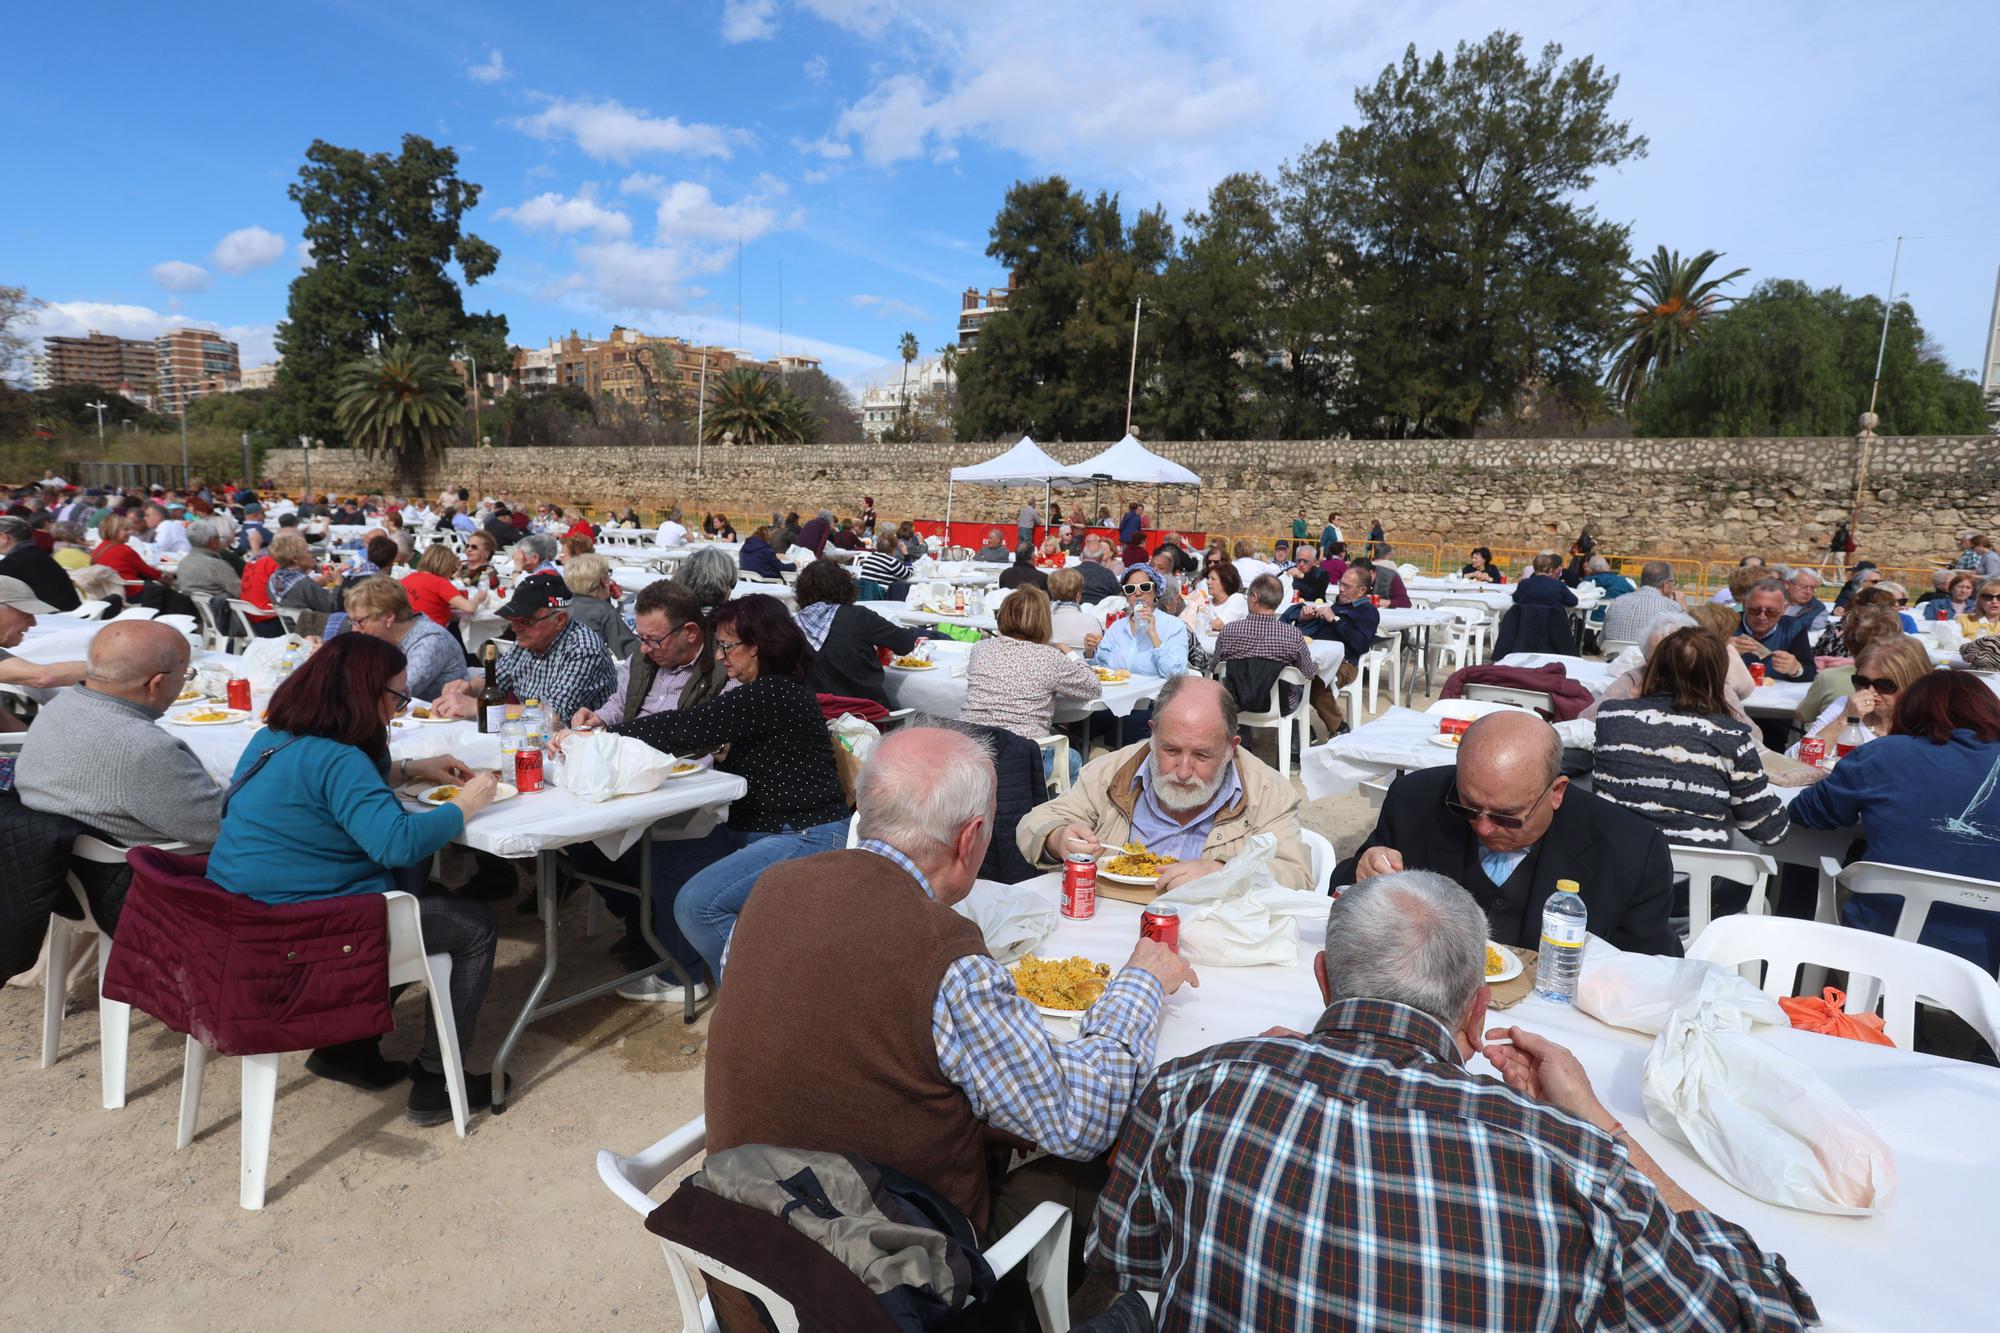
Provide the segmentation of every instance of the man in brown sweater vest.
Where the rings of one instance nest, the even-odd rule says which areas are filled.
[[[1151,1075],[1162,1000],[1194,973],[1175,953],[1145,938],[1082,1019],[1077,1041],[1057,1043],[987,951],[977,926],[950,909],[970,891],[991,838],[996,783],[991,758],[975,739],[939,728],[907,728],[884,739],[865,769],[857,792],[861,845],[776,865],[759,879],[730,937],[724,985],[711,1026],[705,1101],[710,1152],[750,1143],[853,1153],[923,1180],[949,1199],[989,1236],[999,1234],[1039,1198],[1058,1196],[1048,1185],[1022,1182],[1032,1167],[996,1183],[987,1174],[988,1127],[1077,1163],[1105,1155],[1137,1091]],[[1088,1212],[1074,1220],[1078,1239],[1087,1231]]]

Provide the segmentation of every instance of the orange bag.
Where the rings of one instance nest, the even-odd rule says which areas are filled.
[[[1851,1014],[1844,1011],[1845,992],[1833,987],[1825,987],[1822,997],[1781,997],[1778,1002],[1796,1029],[1893,1047],[1895,1043],[1883,1031],[1883,1018],[1873,1014]]]

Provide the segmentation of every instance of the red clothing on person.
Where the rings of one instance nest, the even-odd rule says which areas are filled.
[[[102,542],[93,553],[92,563],[113,569],[123,580],[127,598],[137,594],[147,581],[160,581],[161,572],[146,564],[142,557],[125,542]]]
[[[270,579],[277,569],[276,560],[267,554],[259,556],[246,565],[241,581],[242,598],[253,605],[268,609],[273,605],[268,589]],[[272,618],[267,615],[249,615],[251,622],[262,622]]]
[[[417,570],[404,577],[401,583],[413,609],[443,627],[449,628],[452,622],[451,600],[463,594],[451,580],[427,571]]]
[[[1151,556],[1147,548],[1142,540],[1136,540],[1123,546],[1120,559],[1127,568],[1149,564]]]
[[[580,536],[594,540],[596,534],[588,520],[579,519],[565,535],[570,538]]]

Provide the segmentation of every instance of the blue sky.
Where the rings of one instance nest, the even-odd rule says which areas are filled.
[[[1425,53],[1505,27],[1597,58],[1623,80],[1615,108],[1652,140],[1650,156],[1600,180],[1593,199],[1607,216],[1633,223],[1634,250],[1718,248],[1757,277],[1782,276],[1877,293],[1887,288],[1893,235],[1911,235],[1897,283],[1957,368],[1980,359],[2000,255],[1998,7],[1989,3],[1799,4],[1424,3],[1395,6],[1324,0],[1204,5],[1137,0],[1061,5],[985,0],[700,0],[660,6],[345,3],[31,6],[9,16],[10,69],[0,103],[17,130],[2,153],[10,203],[0,216],[0,277],[48,300],[43,329],[149,335],[175,322],[223,327],[243,343],[246,365],[266,361],[298,256],[299,217],[284,192],[312,138],[379,151],[416,131],[458,148],[464,176],[486,188],[470,226],[502,250],[500,270],[467,293],[469,307],[501,310],[524,346],[573,329],[603,335],[614,322],[729,344],[738,342],[737,236],[742,236],[741,343],[761,355],[803,350],[852,383],[888,374],[898,334],[912,328],[927,351],[953,338],[960,289],[1005,281],[983,252],[991,219],[1009,183],[1049,173],[1181,216],[1228,170],[1271,169],[1353,119],[1352,92],[1414,42]]]

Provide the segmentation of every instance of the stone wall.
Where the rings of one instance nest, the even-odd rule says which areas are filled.
[[[1332,509],[1353,536],[1378,516],[1398,546],[1533,548],[1563,544],[1586,522],[1609,550],[1707,559],[1753,550],[1796,559],[1819,547],[1853,502],[1863,442],[1853,438],[1667,439],[1168,442],[1148,446],[1203,476],[1201,488],[1160,488],[1157,510],[1151,490],[1106,483],[1100,501],[1118,514],[1127,498],[1141,499],[1154,525],[1232,534],[1281,534],[1303,502],[1316,529]],[[944,516],[948,470],[998,453],[994,445],[827,444],[761,449],[709,446],[699,453],[689,447],[458,450],[426,469],[425,488],[464,484],[480,492],[655,511],[672,504],[745,516],[824,505],[849,514],[870,494],[884,518]],[[1956,547],[1956,535],[1969,527],[2000,531],[2000,438],[1881,438],[1866,442],[1867,471],[1856,535],[1863,554],[1890,566],[1919,566]],[[336,449],[313,453],[313,488],[348,492],[396,490],[393,468]],[[1025,492],[959,486],[952,501],[956,518],[1010,520]],[[282,486],[297,490],[305,481],[299,450],[268,454],[267,470]],[[1073,517],[1088,511],[1092,489],[1059,489],[1057,501]],[[1062,462],[1081,460],[1102,444],[1049,446]]]

